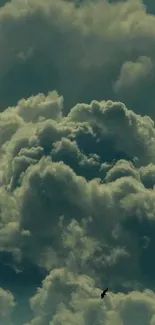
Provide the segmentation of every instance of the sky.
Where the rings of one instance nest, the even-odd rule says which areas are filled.
[[[154,258],[155,242],[155,87],[155,0],[43,0],[0,0],[0,325],[155,325],[155,263]],[[104,300],[100,299],[101,290],[108,287],[109,291]]]

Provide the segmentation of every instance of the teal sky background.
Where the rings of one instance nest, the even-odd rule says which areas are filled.
[[[0,324],[7,325],[155,325],[155,264],[154,260],[155,242],[155,115],[155,4],[153,0],[134,0],[118,1],[96,0],[92,1],[52,0],[14,0],[9,2],[0,0]],[[100,298],[101,290],[108,286],[110,291],[103,302]]]

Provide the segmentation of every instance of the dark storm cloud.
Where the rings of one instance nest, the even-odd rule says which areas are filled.
[[[8,2],[10,1],[4,0],[0,0],[0,7],[3,6]]]
[[[0,37],[1,54],[0,59],[0,83],[1,111],[8,105],[16,103],[19,98],[26,97],[39,92],[46,92],[54,88],[65,97],[65,105],[67,112],[77,101],[89,102],[94,99],[111,99],[122,100],[133,109],[144,114],[147,112],[154,117],[154,85],[155,81],[154,66],[154,32],[155,18],[146,13],[144,6],[140,0],[120,2],[111,4],[105,1],[93,2],[88,1],[81,6],[76,7],[73,2],[68,2],[49,0],[43,2],[38,0],[23,2],[13,1],[0,9],[0,22],[1,26]]]

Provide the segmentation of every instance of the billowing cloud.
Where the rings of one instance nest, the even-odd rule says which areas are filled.
[[[154,33],[155,17],[148,14],[141,0],[118,1],[111,3],[107,1],[83,1],[79,3],[75,1],[47,0],[43,2],[39,0],[31,0],[20,2],[15,0],[8,3],[0,9],[0,46],[1,50],[0,63],[0,85],[1,111],[9,105],[15,105],[20,98],[28,97],[39,92],[47,92],[55,89],[65,97],[65,109],[68,113],[70,108],[78,102],[89,102],[94,99],[100,100],[104,99],[119,100],[123,101],[134,110],[139,113],[154,115],[154,83],[155,79],[154,68]],[[132,96],[133,89],[135,95]]]
[[[10,325],[12,324],[11,317],[12,312],[14,307],[15,307],[15,303],[14,298],[11,292],[10,291],[6,291],[1,288],[0,289],[0,322],[5,325]]]
[[[153,258],[155,245],[155,156],[154,91],[155,80],[154,35],[155,16],[150,14],[151,2],[147,4],[139,0],[113,1],[31,0],[24,2],[13,0],[0,7],[0,150],[0,323],[14,325],[59,325],[64,324],[87,325],[111,324],[132,325],[155,325],[154,281],[155,265]],[[104,301],[100,301],[100,292],[106,285],[110,289]]]
[[[153,87],[151,85],[154,78],[154,65],[149,57],[139,57],[136,62],[131,62],[133,61],[128,62],[126,61],[122,66],[120,73],[120,75],[114,85],[114,91],[121,96],[121,98],[130,103],[130,99],[132,96],[132,101],[134,101],[135,106],[136,106],[139,95],[144,91],[145,93],[149,88]],[[143,97],[142,100],[144,100]]]
[[[63,116],[63,99],[55,92],[51,92],[46,96],[42,94],[18,102],[16,107],[10,107],[1,114],[1,130],[3,137],[1,152],[1,194],[0,198],[1,216],[0,242],[2,251],[12,255],[16,266],[28,265],[35,266],[48,272],[52,269],[64,268],[77,277],[81,274],[85,274],[94,282],[94,286],[102,287],[104,283],[109,283],[111,290],[139,290],[147,287],[154,290],[153,279],[155,266],[152,260],[152,254],[154,247],[154,197],[153,176],[155,137],[154,123],[148,116],[142,117],[129,110],[122,102],[103,101],[99,102],[93,101],[89,104],[77,104],[67,116]],[[50,317],[39,316],[31,323],[40,324],[51,321],[51,317],[57,317],[50,313]],[[119,320],[124,316],[117,315]],[[113,308],[108,314],[113,314]],[[65,317],[72,317],[70,313]]]
[[[84,275],[76,276],[64,269],[56,269],[50,273],[44,281],[42,287],[38,291],[35,296],[31,298],[31,306],[35,315],[33,320],[29,324],[41,325],[56,324],[73,324],[77,325],[82,324],[104,324],[108,325],[115,324],[121,324],[128,325],[132,323],[146,325],[154,325],[155,312],[154,293],[151,291],[147,290],[143,292],[134,291],[131,293],[125,294],[119,293],[115,294],[110,292],[104,303],[100,300],[98,298],[100,290],[96,288],[92,279]]]

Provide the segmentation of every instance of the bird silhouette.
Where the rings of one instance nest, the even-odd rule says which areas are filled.
[[[102,300],[105,296],[108,290],[108,288],[104,290],[103,291],[101,294],[101,298]]]

